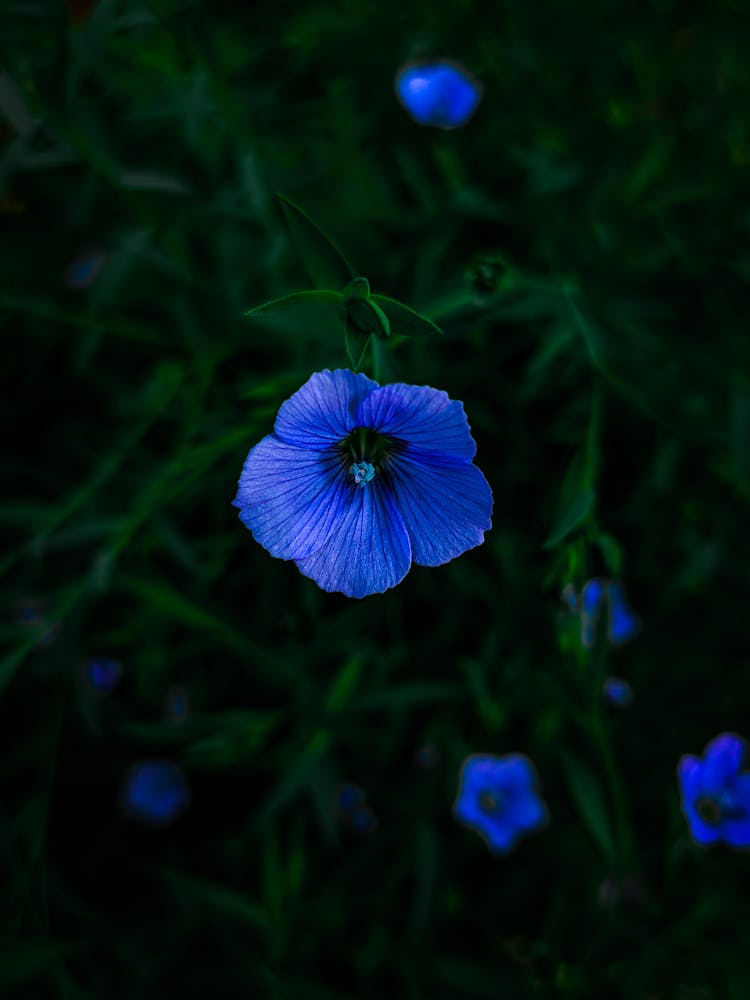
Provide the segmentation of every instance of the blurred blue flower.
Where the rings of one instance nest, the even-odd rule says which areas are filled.
[[[640,626],[638,617],[630,608],[625,599],[624,587],[621,582],[610,581],[607,586],[607,597],[609,610],[608,629],[608,637],[611,644],[620,645],[633,639],[638,633]]]
[[[273,431],[251,450],[243,467],[235,503],[243,522],[272,556],[295,562],[300,571],[324,589],[359,598],[384,591],[400,583],[413,563],[438,567],[483,542],[485,533],[491,526],[492,494],[486,479],[472,461],[476,451],[462,404],[433,388],[399,383],[381,387],[364,375],[343,370],[317,372],[280,407]]]
[[[66,269],[65,276],[66,283],[70,288],[81,289],[90,286],[98,276],[107,257],[100,249],[90,249],[81,253],[71,260]]]
[[[686,754],[680,759],[677,770],[682,810],[687,820],[692,837],[698,844],[707,845],[722,842],[736,848],[750,846],[750,772],[741,770],[745,755],[745,742],[735,734],[724,733],[713,739],[706,747],[702,759]]]
[[[366,796],[360,787],[352,783],[344,783],[337,787],[335,796],[336,810],[340,821],[351,830],[358,834],[363,835],[371,832],[377,826],[377,821],[372,810],[366,802]]]
[[[122,670],[120,663],[113,659],[105,657],[97,657],[89,660],[86,666],[86,678],[90,687],[98,693],[106,695],[115,690],[121,680]]]
[[[167,717],[172,721],[176,723],[180,723],[185,721],[189,713],[189,701],[186,689],[181,685],[173,685],[167,693],[165,701],[165,708]]]
[[[579,610],[578,603],[578,598],[574,584],[570,582],[565,585],[565,586],[561,592],[561,600],[571,614],[577,614]]]
[[[450,61],[440,60],[418,64],[411,64],[399,70],[396,76],[395,88],[398,99],[409,114],[418,124],[450,129],[464,125],[476,110],[482,95],[482,85],[462,67]]]
[[[178,817],[188,806],[190,799],[190,790],[182,770],[172,761],[160,759],[141,761],[131,769],[124,782],[121,794],[121,801],[123,809],[128,816],[147,824],[158,826],[166,825]]]
[[[541,827],[547,820],[547,810],[537,791],[535,770],[529,759],[519,753],[502,757],[483,755],[470,755],[463,763],[459,780],[459,788],[453,808],[454,816],[460,823],[477,832],[484,838],[491,851],[501,853],[509,852],[522,836]]]
[[[601,606],[604,596],[605,590],[601,580],[596,577],[586,582],[581,593],[581,615],[586,618],[596,622],[599,617]]]
[[[632,689],[628,682],[620,678],[614,677],[609,677],[603,682],[602,694],[604,702],[611,707],[621,708],[626,707],[632,702],[633,694]]]

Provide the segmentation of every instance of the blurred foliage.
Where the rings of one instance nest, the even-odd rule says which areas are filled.
[[[750,994],[750,876],[745,855],[694,848],[679,810],[674,766],[722,730],[750,735],[746,678],[750,456],[750,209],[750,11],[741,2],[478,3],[384,5],[272,2],[11,0],[0,18],[0,315],[4,424],[0,652],[0,994],[9,998],[287,997],[298,1000],[536,997],[743,1000]],[[464,403],[495,500],[494,526],[482,547],[439,569],[414,568],[396,590],[359,602],[328,594],[254,543],[230,505],[247,450],[271,429],[276,409],[314,370],[349,366],[341,329],[296,318],[282,327],[243,317],[253,306],[310,287],[274,192],[303,205],[375,289],[439,323],[445,337],[389,340],[382,378],[437,386]],[[470,752],[527,754],[535,763],[552,822],[503,860],[450,817],[460,761]],[[392,79],[406,61],[435,56],[457,59],[484,84],[484,99],[471,123],[456,132],[419,128],[398,105]],[[596,574],[623,579],[643,632],[624,648],[584,647],[559,592]],[[167,829],[143,829],[118,811],[119,788],[132,763],[152,757],[176,760],[192,786],[192,808]],[[378,824],[365,836],[340,825],[334,799],[341,782],[361,785]],[[123,678],[110,698],[93,697],[83,681],[90,656],[115,657]],[[606,715],[600,701],[602,679],[614,671],[633,684],[633,707]],[[190,712],[178,722],[164,708],[174,684],[185,690]]]

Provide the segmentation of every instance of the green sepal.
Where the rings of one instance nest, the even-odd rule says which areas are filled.
[[[347,284],[342,293],[342,296],[345,306],[354,301],[367,301],[370,296],[370,287],[367,278],[363,277],[357,277]]]
[[[361,368],[368,348],[370,344],[371,334],[360,331],[354,325],[347,321],[345,331],[345,343],[346,351],[352,366],[352,370],[356,372]]]
[[[347,322],[363,333],[374,334],[379,337],[384,338],[390,336],[390,326],[388,318],[381,308],[373,300],[355,299],[347,304]]]
[[[316,288],[343,288],[355,276],[355,272],[343,254],[335,244],[306,214],[302,209],[277,191],[276,196],[280,202],[284,217],[304,266]]]
[[[419,336],[429,334],[437,334],[442,335],[442,329],[426,317],[416,312],[400,302],[382,295],[372,295],[369,301],[371,305],[377,305],[389,319],[391,334],[406,336]]]

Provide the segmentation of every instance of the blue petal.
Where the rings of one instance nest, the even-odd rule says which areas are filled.
[[[444,463],[441,457],[425,452],[406,452],[389,457],[384,473],[402,516],[411,544],[413,561],[418,565],[433,566],[444,564],[469,549],[482,544],[485,532],[491,528],[492,492],[484,476],[476,466],[466,463]]]
[[[600,608],[604,594],[604,589],[601,582],[597,577],[590,580],[584,585],[581,596],[581,614],[587,618],[595,620],[598,619]]]
[[[534,792],[526,792],[513,804],[513,820],[518,829],[525,832],[533,830],[543,825],[547,819],[547,810],[540,798]]]
[[[744,818],[730,819],[724,821],[721,826],[722,839],[728,844],[733,847],[742,848],[750,847],[750,815]]]
[[[511,824],[506,821],[501,821],[493,817],[491,822],[486,824],[483,829],[474,828],[484,837],[490,850],[496,853],[507,853],[514,847],[519,837],[519,831]]]
[[[313,579],[323,590],[341,592],[347,596],[359,598],[375,593],[380,593],[400,582],[409,570],[411,562],[411,549],[403,521],[389,493],[377,479],[364,488],[356,487],[352,479],[336,494],[342,498],[338,503],[332,531],[325,545],[309,557],[297,560],[297,566],[303,574]]]
[[[412,117],[420,124],[446,128],[454,128],[464,124],[475,110],[481,96],[481,87],[463,70],[449,63],[436,63],[408,67],[399,73],[396,80],[396,92],[401,102]]]
[[[323,449],[335,443],[339,443],[358,425],[353,419],[359,403],[374,390],[378,388],[378,384],[361,374],[355,374],[347,370],[324,371],[311,375],[309,380],[280,407],[275,423],[274,432],[283,442],[308,450]]]
[[[686,802],[694,802],[702,793],[702,782],[703,764],[698,758],[692,755],[682,755],[677,767],[677,775],[681,796]]]
[[[707,746],[704,753],[704,771],[705,791],[709,793],[720,791],[733,783],[740,771],[745,751],[745,745],[741,738],[733,734],[725,733],[714,738]]]
[[[251,450],[242,470],[237,496],[233,502],[240,510],[240,518],[253,534],[256,540],[274,556],[283,559],[295,559],[311,555],[325,545],[347,506],[352,488],[349,483],[342,454],[336,447],[325,451],[307,451],[281,442],[270,434]]]
[[[445,392],[426,386],[416,386],[397,383],[378,388],[361,401],[357,411],[355,426],[364,426],[393,437],[422,452],[434,452],[443,456],[471,460],[476,453],[476,445],[472,437],[463,406],[460,401],[451,400]]]
[[[620,583],[610,582],[607,588],[609,607],[608,637],[610,642],[615,645],[624,643],[634,638],[638,632],[640,625],[638,617],[629,607],[624,596],[624,589]]]

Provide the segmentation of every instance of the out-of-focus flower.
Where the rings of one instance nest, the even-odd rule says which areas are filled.
[[[735,734],[723,733],[713,739],[706,747],[702,759],[686,754],[678,761],[677,774],[682,810],[687,820],[692,837],[698,844],[707,845],[721,842],[736,848],[750,847],[750,772],[741,770],[745,757],[745,745],[743,740]]]
[[[167,718],[176,723],[180,723],[185,721],[189,712],[189,701],[186,689],[181,685],[173,685],[168,692],[165,701],[165,710]]]
[[[85,673],[88,684],[98,694],[106,695],[115,690],[121,680],[122,672],[121,664],[116,660],[106,657],[96,657],[89,660],[86,666]]]
[[[105,262],[106,256],[103,251],[96,249],[90,249],[80,253],[69,262],[65,274],[65,283],[70,287],[76,289],[82,289],[91,285],[97,278]]]
[[[367,803],[365,794],[360,787],[352,783],[343,783],[337,787],[335,795],[335,804],[336,812],[341,823],[349,829],[358,834],[363,835],[371,832],[377,826],[377,820],[371,808]]]
[[[438,762],[440,755],[436,747],[432,744],[427,744],[417,749],[413,757],[413,762],[416,767],[421,770],[432,770]]]
[[[632,702],[633,696],[633,692],[631,687],[628,682],[620,678],[614,677],[609,677],[604,680],[602,691],[602,696],[604,701],[608,706],[616,708],[623,708],[628,706]]]
[[[416,123],[446,129],[452,129],[466,124],[476,110],[482,95],[482,85],[461,66],[451,61],[436,60],[405,66],[398,71],[395,82],[396,94],[402,105]]]
[[[610,581],[607,586],[607,596],[609,612],[608,621],[608,638],[611,644],[620,645],[633,639],[638,633],[640,626],[638,617],[629,606],[625,598],[624,588],[621,582]]]
[[[121,793],[121,801],[124,812],[131,818],[152,826],[164,826],[175,820],[187,807],[190,801],[190,790],[182,770],[171,760],[155,759],[140,762],[131,769],[124,782]]]
[[[463,763],[459,779],[459,788],[453,808],[454,816],[458,821],[481,835],[492,852],[503,853],[510,851],[523,836],[541,827],[547,821],[547,809],[538,792],[535,770],[529,759],[518,753],[502,757],[475,754],[468,757]]]
[[[243,467],[235,503],[243,522],[272,556],[292,561],[324,590],[359,598],[384,591],[400,583],[413,563],[438,567],[483,542],[485,532],[491,527],[492,495],[487,481],[472,461],[476,451],[462,404],[433,388],[399,383],[381,387],[364,375],[345,370],[316,372],[279,410],[273,432],[252,448]]]

